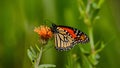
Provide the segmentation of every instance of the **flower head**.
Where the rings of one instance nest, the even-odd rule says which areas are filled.
[[[44,25],[40,25],[42,26],[36,28],[35,26],[34,32],[38,33],[38,35],[39,35],[41,40],[44,42],[45,42],[50,38],[52,37],[52,32],[50,28],[50,27]]]

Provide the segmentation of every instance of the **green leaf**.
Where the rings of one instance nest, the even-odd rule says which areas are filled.
[[[92,68],[92,66],[88,59],[84,54],[82,58],[80,59],[84,60],[82,62],[84,63],[80,65],[82,65],[82,68]]]
[[[30,48],[30,49],[33,55],[36,55],[36,53],[32,47],[31,45]]]
[[[88,57],[91,63],[94,65],[98,64],[98,60],[96,60],[100,58],[101,57],[97,54],[102,51],[104,47],[105,46],[103,42],[101,42],[100,48],[95,51],[96,52],[92,54]]]
[[[100,9],[98,8],[94,10],[92,14],[91,21],[93,21],[97,19],[99,19],[98,12],[99,14]]]
[[[105,0],[99,0],[98,5],[99,9],[100,8],[104,1]]]
[[[100,43],[100,41],[98,41],[95,45],[95,50],[97,48]]]
[[[76,68],[81,68],[80,64],[78,63],[76,63]]]
[[[83,18],[85,13],[85,11],[81,8],[83,7],[79,7],[80,14],[80,18]]]
[[[102,51],[105,46],[105,45],[102,41],[100,47],[100,48],[96,50],[96,53],[98,53]]]
[[[56,67],[56,65],[52,64],[41,64],[41,66],[40,64],[38,68],[45,68],[52,67]]]
[[[82,9],[85,10],[85,8],[86,8],[84,3],[83,0],[78,0],[79,4],[79,7],[80,5]]]
[[[98,63],[97,58],[98,60],[98,54],[97,56],[94,52],[94,54],[92,54],[88,57],[90,61],[92,64],[93,65],[97,65]]]
[[[36,49],[40,52],[40,49],[36,43],[35,45]]]
[[[29,47],[31,48],[27,50],[27,52],[28,56],[32,63],[34,63],[36,58],[37,58],[37,54],[36,53],[32,47]]]
[[[30,60],[33,60],[33,56],[31,55],[33,55],[31,51],[28,49],[27,52],[28,56]]]
[[[98,7],[96,2],[92,2],[92,7],[95,9],[99,8]]]
[[[27,52],[28,56],[32,63],[36,62],[35,61],[35,56],[28,48]]]
[[[79,46],[79,47],[82,52],[82,53],[87,54],[90,52],[84,49],[84,48]]]

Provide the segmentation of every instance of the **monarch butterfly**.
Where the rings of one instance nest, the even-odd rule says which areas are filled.
[[[89,39],[86,34],[75,28],[70,27],[68,26],[64,26],[52,24],[51,31],[53,32],[55,39],[55,45],[57,46],[55,46],[57,50],[61,51],[65,51],[69,50],[75,46],[75,44],[81,43],[85,43],[89,41]]]

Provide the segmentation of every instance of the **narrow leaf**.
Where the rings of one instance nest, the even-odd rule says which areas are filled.
[[[36,43],[35,45],[36,49],[40,52],[40,49]]]
[[[40,64],[38,68],[45,68],[52,67],[56,67],[56,65],[52,64],[41,64],[41,66]]]

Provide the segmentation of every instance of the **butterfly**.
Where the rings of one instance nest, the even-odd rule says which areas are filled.
[[[78,29],[67,26],[58,25],[54,24],[52,24],[51,30],[53,33],[55,40],[55,48],[60,51],[65,51],[69,50],[75,46],[76,44],[81,43],[85,43],[89,42],[89,39],[87,35],[79,30]]]

